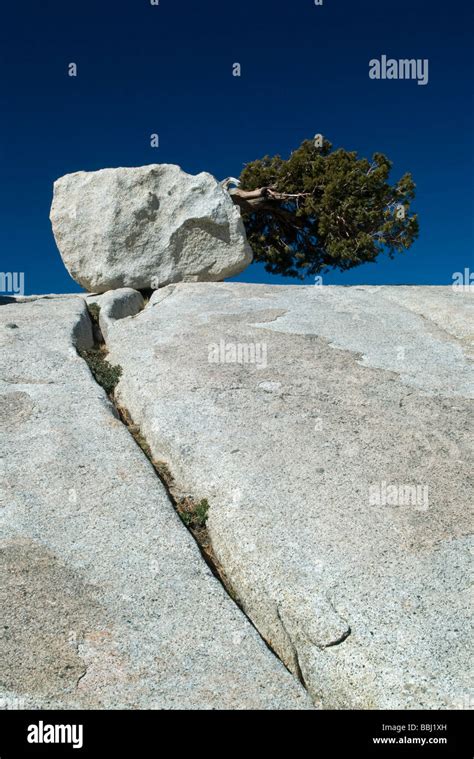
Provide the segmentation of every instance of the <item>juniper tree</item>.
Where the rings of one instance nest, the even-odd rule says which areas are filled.
[[[410,214],[410,206],[415,194],[415,185],[409,172],[393,185],[388,182],[392,164],[384,154],[375,153],[371,161],[343,149],[333,150],[330,142],[307,140],[285,160],[278,155],[253,161],[244,167],[236,189],[230,189],[231,179],[224,182],[234,201],[240,208],[255,259],[264,262],[267,271],[294,277],[315,275],[331,268],[346,270],[368,261],[373,261],[385,250],[391,258],[398,252],[409,248],[418,234],[417,214]]]

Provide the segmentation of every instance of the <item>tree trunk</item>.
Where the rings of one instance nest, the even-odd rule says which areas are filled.
[[[308,193],[289,194],[287,193],[279,193],[275,191],[270,187],[263,187],[257,189],[248,191],[237,188],[228,191],[234,203],[239,206],[242,215],[258,211],[281,212],[285,210],[281,208],[281,202],[307,197]]]

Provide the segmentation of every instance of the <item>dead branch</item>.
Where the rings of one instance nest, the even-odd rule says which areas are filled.
[[[263,187],[253,190],[244,190],[237,188],[228,191],[234,203],[240,207],[242,213],[249,213],[258,210],[265,210],[274,211],[275,207],[271,201],[285,202],[283,201],[293,200],[309,196],[312,193],[283,193],[275,191],[273,187]]]

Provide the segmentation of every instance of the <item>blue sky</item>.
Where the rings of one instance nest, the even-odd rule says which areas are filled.
[[[385,153],[394,161],[393,178],[411,170],[417,185],[416,209],[420,217],[420,238],[406,254],[324,277],[325,284],[451,284],[453,272],[474,266],[472,212],[473,141],[471,40],[472,14],[467,0],[447,4],[425,0],[323,0],[322,7],[309,0],[164,0],[154,7],[149,0],[82,0],[78,3],[61,0],[27,1],[4,4],[0,26],[0,91],[2,116],[0,130],[0,271],[25,271],[25,292],[73,292],[79,290],[65,270],[55,244],[48,218],[54,178],[73,171],[164,162],[180,164],[187,172],[211,171],[218,179],[239,174],[244,163],[269,153],[287,155],[305,139],[322,132],[332,143],[370,157],[377,150]],[[429,84],[421,87],[414,81],[369,80],[369,60],[384,55],[395,58],[429,58]],[[237,278],[242,281],[284,282],[253,265]],[[150,134],[159,133],[160,148],[150,147]],[[78,65],[77,78],[66,75],[71,61]],[[232,77],[232,64],[241,63],[242,77]]]

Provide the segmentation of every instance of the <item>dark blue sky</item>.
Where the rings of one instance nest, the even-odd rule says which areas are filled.
[[[321,8],[310,0],[163,0],[155,7],[147,0],[24,1],[4,4],[0,22],[1,119],[0,134],[0,271],[25,271],[26,293],[78,291],[64,268],[54,242],[48,217],[54,179],[68,172],[163,162],[178,163],[188,172],[210,171],[219,178],[239,174],[244,163],[269,153],[287,155],[304,139],[321,133],[335,144],[370,157],[374,151],[384,152],[394,161],[393,178],[411,170],[417,185],[416,209],[420,215],[421,236],[408,253],[346,272],[326,275],[325,284],[382,283],[451,284],[453,272],[474,267],[472,213],[472,158],[473,152],[471,3],[422,0],[325,0]],[[368,61],[383,54],[395,58],[429,58],[429,85],[420,87],[415,81],[375,81],[368,78]],[[244,281],[282,282],[253,265],[238,278]],[[77,79],[66,75],[69,62],[78,63]],[[160,149],[150,148],[150,133],[160,134]],[[241,62],[242,78],[232,77],[232,63]]]

